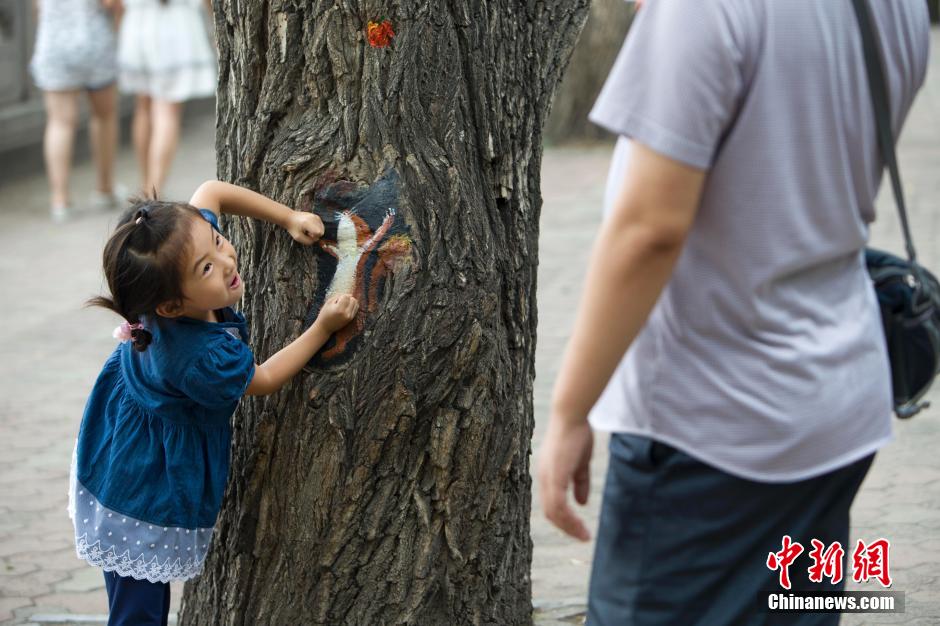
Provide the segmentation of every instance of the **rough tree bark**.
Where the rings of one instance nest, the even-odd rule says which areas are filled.
[[[204,574],[186,587],[181,622],[186,625],[285,624],[514,624],[531,622],[529,457],[532,430],[541,131],[552,95],[586,17],[589,0],[480,0],[363,2],[323,0],[219,0],[214,6],[220,57],[216,148],[220,178],[251,187],[296,207],[337,208],[348,189],[396,180],[395,217],[411,238],[407,251],[394,262],[344,361],[316,362],[278,395],[244,399],[235,417],[231,479]],[[300,332],[315,294],[323,292],[322,251],[294,244],[283,230],[246,220],[227,221],[236,247],[247,288],[243,304],[259,362]],[[397,34],[388,48],[371,48],[365,38],[367,21],[388,18]]]
[[[585,27],[575,48],[563,80],[558,88],[544,131],[546,139],[553,143],[596,140],[610,137],[609,133],[588,121],[588,115],[617,56],[633,18],[636,5],[619,0],[594,0]]]

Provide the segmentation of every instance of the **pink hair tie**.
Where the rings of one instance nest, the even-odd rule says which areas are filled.
[[[122,341],[125,342],[132,339],[132,330],[141,330],[144,328],[142,323],[130,324],[125,321],[113,330],[113,337]]]

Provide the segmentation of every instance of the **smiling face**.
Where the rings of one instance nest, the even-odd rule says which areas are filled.
[[[215,321],[214,311],[237,303],[244,293],[244,286],[237,269],[237,254],[229,241],[213,229],[205,219],[193,218],[191,222],[190,239],[185,261],[181,268],[183,301],[158,313],[170,317],[182,316],[209,321]]]

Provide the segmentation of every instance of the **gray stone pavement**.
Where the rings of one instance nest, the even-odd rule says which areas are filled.
[[[86,395],[114,342],[110,334],[116,322],[108,312],[80,307],[85,299],[103,290],[99,257],[115,214],[88,214],[61,226],[48,222],[45,184],[39,160],[33,165],[0,159],[0,195],[0,434],[0,624],[34,624],[57,614],[104,615],[107,602],[100,573],[75,558],[65,505],[69,459]],[[891,540],[890,565],[895,589],[906,593],[906,613],[894,615],[846,615],[843,624],[940,624],[940,484],[940,387],[931,394],[935,406],[909,423],[896,423],[896,440],[880,453],[853,508],[853,538]],[[610,147],[547,149],[543,163],[543,205],[539,279],[539,333],[535,395],[537,448],[544,432],[551,387],[572,320],[592,239],[596,233]],[[932,69],[901,139],[901,158],[915,236],[924,263],[940,270],[940,31],[934,30]],[[544,522],[535,490],[532,520],[533,555],[532,582],[538,624],[581,624],[593,545],[570,541]],[[186,197],[197,183],[215,174],[211,117],[189,119],[166,197]],[[895,250],[901,249],[897,221],[889,195],[882,193],[873,243]],[[604,440],[598,438],[592,471],[592,494],[584,515],[596,525],[607,455]],[[81,161],[74,172],[75,197],[80,200],[91,190],[91,164]],[[120,154],[118,177],[130,186],[137,181],[132,155],[126,147]],[[181,588],[175,585],[173,607],[177,608]],[[874,589],[870,584],[849,588]]]

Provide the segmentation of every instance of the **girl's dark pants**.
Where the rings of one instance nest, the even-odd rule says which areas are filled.
[[[842,590],[845,580],[835,586],[825,576],[822,583],[810,583],[807,571],[812,538],[820,539],[827,547],[838,540],[849,557],[854,546],[849,546],[849,508],[875,455],[815,478],[789,483],[762,483],[735,477],[703,463],[670,446],[641,436],[614,434],[610,441],[610,457],[590,585],[588,625],[595,626],[725,624],[838,624],[839,614],[818,613],[771,613],[766,610],[768,592],[789,593],[779,585],[779,572],[767,568],[768,553],[781,551],[784,534],[803,545],[804,551],[789,568],[792,590]],[[853,574],[844,566],[843,577]]]
[[[131,577],[123,577],[113,572],[104,572],[109,604],[109,615],[108,626],[167,626],[170,603],[170,583],[156,583],[145,580],[137,580]]]

